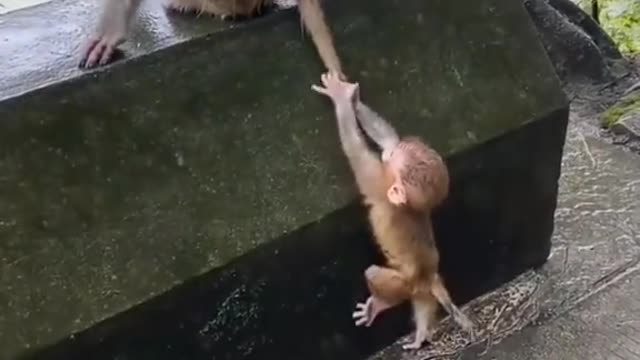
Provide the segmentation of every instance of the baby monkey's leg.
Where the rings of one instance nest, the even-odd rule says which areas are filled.
[[[404,276],[399,272],[393,269],[373,265],[365,270],[365,276],[371,295],[365,303],[358,303],[353,314],[356,326],[370,326],[378,315],[382,312],[401,303],[411,297],[411,290],[409,285]]]
[[[428,293],[427,294],[423,294],[413,299],[412,303],[414,314],[414,319],[416,327],[415,337],[413,342],[403,345],[403,349],[408,350],[415,349],[419,349],[425,341],[432,341],[433,334],[437,323],[437,315],[438,303],[435,297]]]

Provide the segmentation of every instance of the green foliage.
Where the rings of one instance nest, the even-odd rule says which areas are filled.
[[[635,91],[619,100],[619,102],[614,105],[606,111],[601,115],[601,123],[603,127],[608,128],[614,124],[624,115],[630,112],[640,108],[640,91]]]
[[[603,28],[613,39],[619,47],[622,52],[627,54],[640,52],[640,0],[597,0],[600,11],[599,18]],[[576,3],[588,13],[590,14],[591,6],[591,0],[572,0]]]
[[[574,2],[578,5],[586,12],[591,15],[591,0],[573,0],[573,2]]]
[[[640,52],[640,2],[636,0],[599,0],[602,2],[601,21],[604,29],[609,33],[619,46],[621,51],[627,53],[635,53]]]

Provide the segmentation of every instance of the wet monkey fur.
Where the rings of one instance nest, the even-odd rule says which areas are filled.
[[[127,37],[130,25],[138,8],[143,0],[101,0],[103,7],[95,31],[83,47],[79,67],[88,68],[105,65],[112,61],[120,52],[117,48]],[[320,0],[297,0],[299,13],[303,24],[309,33],[321,59],[327,69],[339,73],[344,78],[340,61],[335,49],[331,32],[326,22]],[[245,17],[254,16],[264,8],[273,4],[274,0],[165,0],[167,8],[176,12],[188,13],[206,13],[224,18]]]
[[[357,304],[353,316],[357,326],[370,326],[380,313],[409,299],[413,308],[416,327],[414,342],[403,345],[404,349],[418,349],[426,340],[430,340],[437,324],[437,311],[439,302],[459,325],[474,336],[473,324],[453,302],[438,272],[439,256],[434,237],[431,219],[432,210],[444,201],[449,192],[449,177],[446,165],[438,153],[416,137],[400,138],[390,124],[359,100],[359,85],[341,81],[335,73],[322,74],[323,87],[313,84],[312,89],[331,98],[334,105],[341,145],[353,171],[359,189],[369,210],[369,219],[375,239],[387,261],[386,267],[373,265],[366,269],[365,276],[370,294],[366,302]],[[362,129],[382,150],[381,156],[371,151],[357,123]]]

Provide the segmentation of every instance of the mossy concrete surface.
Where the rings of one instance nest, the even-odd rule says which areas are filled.
[[[610,129],[615,133],[636,137],[640,136],[640,130],[638,127],[638,117],[640,117],[640,90],[635,90],[624,96],[602,114],[600,120],[603,127]]]
[[[138,32],[129,45],[141,49],[161,49],[79,78],[68,50],[82,41],[79,25],[86,23],[88,5],[60,1],[0,16],[0,36],[9,46],[0,48],[0,91],[5,99],[0,105],[0,308],[0,358],[11,358],[25,349],[47,345],[142,302],[194,276],[221,267],[255,247],[343,207],[355,197],[352,178],[339,148],[333,112],[327,100],[309,90],[318,81],[322,68],[310,41],[300,35],[298,14],[289,10],[237,25],[197,19],[199,25],[179,24],[171,32],[163,11],[154,7],[142,16],[148,32]],[[487,271],[478,275],[483,282],[501,282],[516,269],[544,261],[552,228],[567,106],[557,80],[521,4],[505,0],[486,0],[470,3],[464,0],[356,0],[329,2],[326,8],[347,73],[361,84],[363,98],[405,132],[420,134],[451,159],[454,186],[450,205],[441,218],[445,270],[452,273],[452,287],[460,289],[467,274],[455,273],[450,249],[471,242],[487,253],[477,259]],[[355,280],[360,273],[347,272],[340,276]],[[210,317],[190,314],[206,324]],[[64,22],[43,14],[60,14]],[[6,49],[13,49],[12,60],[7,60]]]

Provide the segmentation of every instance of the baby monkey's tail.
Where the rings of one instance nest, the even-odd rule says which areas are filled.
[[[454,304],[440,276],[437,274],[432,278],[431,288],[431,292],[438,301],[458,324],[473,337],[474,335],[473,324],[469,318]]]

